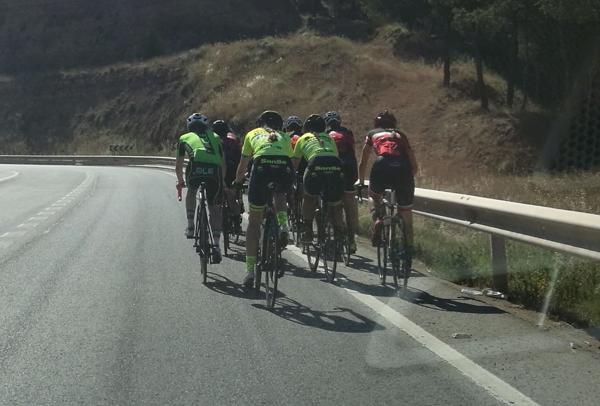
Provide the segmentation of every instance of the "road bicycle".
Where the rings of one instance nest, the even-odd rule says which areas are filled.
[[[386,285],[386,279],[390,265],[391,267],[394,287],[399,290],[400,284],[406,290],[411,271],[410,266],[411,260],[409,251],[407,248],[406,228],[404,222],[397,209],[396,193],[390,190],[386,190],[385,194],[390,196],[388,200],[385,196],[382,200],[382,209],[383,213],[377,218],[378,226],[375,232],[379,233],[379,243],[377,247],[377,258],[379,275],[382,285]]]
[[[301,244],[302,220],[302,204],[303,200],[302,191],[302,183],[297,181],[294,186],[292,191],[289,196],[288,203],[288,223],[291,234],[295,244],[298,248]]]
[[[230,206],[228,197],[224,191],[222,206],[223,225],[222,230],[224,250],[224,255],[228,255],[230,247],[230,242],[232,241],[237,244],[241,234],[241,224],[235,224],[239,219],[233,216],[233,212]],[[240,206],[240,214],[243,209],[243,203],[239,195],[240,191],[235,190],[236,198]]]
[[[265,295],[267,308],[272,309],[275,304],[278,292],[278,280],[283,274],[280,268],[281,260],[280,233],[280,228],[278,223],[275,209],[273,203],[273,197],[275,185],[272,181],[267,188],[268,192],[267,201],[268,203],[265,209],[261,230],[260,244],[257,257],[258,259],[255,269],[255,277],[254,282],[257,295],[260,291],[263,273],[265,277],[264,285],[265,289]]]
[[[197,201],[197,205],[195,219],[195,225],[193,237],[194,243],[193,247],[199,255],[200,260],[202,280],[203,284],[207,284],[208,265],[212,260],[213,249],[215,245],[212,229],[209,221],[208,208],[206,189],[206,184],[203,182],[199,185],[196,197]],[[177,188],[178,200],[182,201],[182,189],[187,186],[178,183]]]
[[[338,236],[337,240],[334,225],[331,220],[333,217],[332,208],[325,204],[322,193],[318,199],[318,207],[315,212],[315,219],[317,232],[312,242],[304,243],[303,248],[306,255],[310,270],[314,272],[318,269],[319,261],[322,262],[327,281],[331,283],[335,281],[337,266],[340,256],[344,250],[345,238]]]

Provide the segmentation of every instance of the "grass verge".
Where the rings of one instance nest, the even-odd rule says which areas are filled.
[[[509,274],[509,299],[530,309],[541,311],[548,299],[548,316],[567,321],[581,327],[600,327],[600,264],[552,252],[525,244],[509,241],[507,245],[507,251]],[[420,217],[415,217],[415,241],[417,258],[427,265],[433,274],[441,278],[463,285],[482,288],[491,286],[492,275],[488,235],[463,228]],[[370,216],[365,205],[360,207],[360,233],[368,237],[371,231]]]

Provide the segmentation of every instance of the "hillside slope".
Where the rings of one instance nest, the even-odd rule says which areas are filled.
[[[0,132],[15,151],[90,152],[106,152],[109,142],[120,141],[137,144],[139,153],[168,149],[183,129],[184,118],[192,111],[204,111],[212,117],[230,119],[239,130],[247,129],[261,110],[273,107],[285,114],[306,115],[331,109],[339,110],[350,127],[360,136],[368,130],[373,116],[381,109],[387,108],[396,112],[401,124],[409,133],[421,159],[427,162],[423,176],[448,175],[450,170],[458,176],[465,170],[516,172],[529,169],[533,163],[530,154],[532,147],[520,133],[519,120],[502,112],[482,113],[472,94],[471,74],[466,65],[456,65],[455,86],[450,89],[441,88],[439,68],[414,61],[404,61],[394,57],[389,44],[378,39],[364,44],[333,37],[321,37],[306,33],[288,37],[210,45],[178,55],[138,63],[36,76],[34,80],[5,77],[0,83]]]
[[[296,30],[301,22],[299,11],[293,1],[269,0],[97,0],[0,0],[0,72],[38,72],[64,68],[107,65],[118,62],[134,60],[168,54],[196,47],[206,43],[260,37],[266,35],[286,33]]]

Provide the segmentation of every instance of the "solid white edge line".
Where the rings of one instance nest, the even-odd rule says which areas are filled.
[[[515,388],[462,354],[386,304],[371,296],[346,287],[341,287],[351,296],[377,313],[389,322],[455,368],[462,374],[491,395],[495,399],[509,405],[523,405],[540,406],[536,402]],[[290,245],[285,250],[306,261],[306,257],[298,247]],[[338,278],[343,282],[348,280],[344,278]],[[351,285],[351,282],[346,282],[345,285]]]
[[[399,329],[417,341],[426,348],[448,363],[474,382],[478,386],[482,388],[497,400],[510,405],[539,405],[536,402],[515,388],[454,349],[384,303],[373,297],[348,288],[343,288],[350,295],[376,312]]]
[[[19,176],[20,173],[18,172],[14,172],[13,170],[12,174],[2,178],[0,178],[0,182],[2,182],[7,181],[16,177]]]

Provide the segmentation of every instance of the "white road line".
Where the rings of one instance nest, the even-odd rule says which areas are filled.
[[[374,297],[346,287],[341,287],[351,296],[373,310],[385,319],[455,368],[461,373],[487,392],[496,399],[508,405],[538,405],[535,401],[528,397],[512,386],[468,358],[431,334],[389,306]],[[289,244],[286,250],[306,261],[306,257],[298,247]],[[345,278],[339,278],[346,285],[351,286],[352,282],[346,282]]]
[[[38,226],[38,223],[26,222],[27,223],[23,223],[17,226],[17,228],[34,228]]]
[[[497,400],[510,405],[538,405],[537,403],[513,387],[460,353],[384,303],[373,297],[350,289],[344,288],[350,295],[369,307],[402,331],[410,336],[426,348],[450,364]]]
[[[8,232],[3,233],[5,234],[0,235],[0,238],[4,238],[8,236],[9,236],[10,233]]]
[[[0,178],[0,182],[2,182],[7,181],[16,177],[19,176],[20,173],[18,172],[12,172],[11,174],[6,176],[2,178]]]
[[[28,218],[28,222],[33,221],[41,221],[46,220],[49,218],[46,216],[41,215],[37,215],[35,216],[34,216],[29,219]]]

